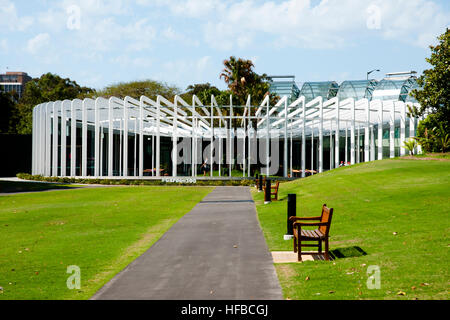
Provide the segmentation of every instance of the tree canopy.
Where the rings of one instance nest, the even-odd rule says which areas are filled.
[[[96,96],[100,97],[109,98],[113,96],[124,99],[127,96],[131,97],[135,99],[139,100],[142,95],[146,96],[151,99],[156,100],[157,96],[160,95],[170,100],[172,100],[175,95],[181,94],[181,90],[175,86],[169,85],[166,83],[159,82],[152,80],[146,80],[142,81],[135,81],[124,83],[120,83],[109,86],[102,90],[97,92]]]
[[[251,95],[253,100],[259,102],[263,100],[265,96],[269,94],[269,89],[270,85],[267,81],[267,74],[258,75],[253,69],[255,64],[250,60],[246,60],[232,56],[227,60],[223,60],[224,68],[220,74],[220,78],[223,78],[238,104],[245,105],[248,95]]]
[[[95,90],[87,87],[82,87],[74,81],[67,78],[62,78],[57,75],[51,73],[47,73],[38,78],[34,78],[26,84],[22,97],[15,106],[11,121],[12,131],[21,134],[31,134],[32,130],[32,111],[35,106],[41,103],[60,100],[82,98],[89,96],[94,94]]]
[[[409,110],[417,116],[420,116],[426,113],[430,115],[425,120],[421,121],[418,127],[418,138],[419,142],[426,151],[447,150],[449,145],[445,145],[445,136],[450,135],[450,49],[450,32],[448,27],[445,32],[438,37],[439,43],[435,46],[430,46],[431,52],[431,57],[425,60],[433,67],[424,71],[422,76],[418,77],[418,83],[421,89],[413,90],[412,95],[420,103],[421,107],[417,110]]]

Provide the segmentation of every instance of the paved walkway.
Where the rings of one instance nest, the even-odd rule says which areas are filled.
[[[153,299],[158,300],[211,299],[282,299],[281,289],[275,271],[272,258],[267,247],[256,216],[255,206],[252,200],[249,189],[245,187],[218,187],[183,217],[148,250],[102,288],[92,299]]]

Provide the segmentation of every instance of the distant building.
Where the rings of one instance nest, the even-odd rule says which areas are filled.
[[[6,92],[15,92],[18,94],[19,98],[22,96],[25,86],[26,83],[32,79],[27,73],[23,72],[6,72],[6,74],[0,74],[0,89]]]

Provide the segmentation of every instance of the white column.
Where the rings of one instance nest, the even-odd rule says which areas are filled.
[[[284,154],[283,169],[283,173],[284,177],[287,177],[288,175],[288,133],[287,129],[288,125],[288,117],[287,98],[285,101],[284,112],[285,112],[284,123]]]
[[[103,158],[103,150],[104,136],[104,132],[102,124],[100,127],[100,157],[99,161],[100,163],[99,167],[100,169],[99,176],[103,176],[103,165],[104,167]]]
[[[345,165],[347,165],[348,161],[348,123],[349,122],[345,121],[345,155],[344,162],[345,160]]]
[[[128,177],[128,101],[127,96],[124,100],[123,107],[123,119],[124,123],[123,130],[123,175],[124,177]]]
[[[38,174],[40,175],[44,175],[45,157],[44,151],[45,149],[45,109],[46,105],[45,104],[41,104],[39,108],[39,129],[40,135],[39,133],[38,150],[39,157],[38,170]]]
[[[45,152],[45,175],[47,176],[51,176],[51,138],[52,124],[51,111],[53,108],[53,102],[47,104],[46,109],[46,131]]]
[[[75,175],[76,177],[76,145],[77,127],[77,123],[76,108],[75,103],[73,100],[71,103],[71,153],[70,176],[74,177]]]
[[[230,114],[229,118],[230,124],[230,130],[229,137],[230,135],[229,143],[230,147],[229,152],[230,153],[229,158],[229,177],[232,177],[232,162],[234,150],[234,140],[233,133],[232,120],[233,110],[232,101],[232,97],[230,94]]]
[[[422,154],[423,152],[422,147],[419,143],[416,148],[416,153],[418,154]],[[427,116],[427,114],[423,114],[421,117],[416,119],[417,121],[417,125],[419,122],[420,121],[424,120]]]
[[[315,170],[314,169],[314,119],[312,119],[311,126],[311,171]]]
[[[52,176],[56,177],[58,174],[58,106],[60,106],[60,102],[55,102],[53,105],[53,119],[52,150]]]
[[[378,128],[378,160],[382,160],[383,158],[383,104],[381,100],[379,103]]]
[[[36,151],[35,153],[36,147],[36,139],[37,135],[36,132],[37,128],[36,121],[36,112],[37,106],[34,106],[32,110],[32,169],[31,174],[34,175],[36,174],[35,164],[36,162]]]
[[[221,168],[223,153],[223,147],[222,140],[223,140],[220,135],[219,138],[219,142],[218,140],[219,148],[219,161],[218,165],[219,171],[219,177],[221,177]],[[222,123],[223,122],[219,121],[219,128],[220,128],[219,132],[222,133]]]
[[[390,158],[394,158],[395,156],[395,147],[394,143],[395,135],[395,105],[392,101],[391,103],[390,116],[390,134],[389,138],[390,146]]]
[[[336,122],[335,141],[335,168],[339,168],[340,162],[340,151],[339,153],[340,147],[340,116],[339,101],[336,101]]]
[[[350,149],[350,161],[351,165],[355,164],[355,102],[352,98],[351,105],[351,129],[350,133],[351,137]]]
[[[99,120],[100,122],[99,115],[99,99],[96,99],[94,109],[95,124],[94,141],[94,176],[97,177],[100,175],[100,148],[99,150],[100,142],[100,127]]]
[[[177,133],[178,119],[177,115],[178,113],[177,102],[178,102],[176,98],[175,97],[174,106],[174,111],[173,128],[172,145],[173,143],[172,150],[172,176],[175,177],[177,176],[177,160],[178,150],[177,146],[178,138]]]
[[[123,127],[122,122],[123,124],[123,119],[120,119],[119,122],[119,171],[118,175],[121,176],[123,176],[123,136]]]
[[[405,135],[406,111],[406,105],[404,102],[400,102],[402,103],[399,103],[400,107],[400,113],[401,111],[400,120],[400,156],[404,156],[406,150],[403,146],[406,139]]]
[[[364,162],[369,162],[370,160],[369,150],[370,146],[370,104],[367,100],[366,103],[366,124],[365,128],[364,147]]]
[[[293,144],[293,137],[292,126],[290,128],[290,150],[289,154],[290,162],[290,176],[293,177]],[[291,119],[291,123],[292,125],[292,120]]]
[[[144,141],[143,130],[144,123],[143,116],[144,118],[143,107],[143,102],[141,99],[140,103],[139,114],[139,177],[143,177],[144,163],[144,150],[143,145]]]
[[[373,161],[375,160],[375,140],[374,131],[374,127],[372,124],[370,127],[370,138],[371,136],[370,143],[370,160]]]
[[[269,176],[270,160],[270,118],[269,114],[270,110],[270,106],[269,101],[268,99],[266,109],[267,107],[266,122],[267,127],[266,146],[266,160],[267,172],[267,176]]]
[[[160,98],[158,95],[157,100],[157,127],[156,146],[156,176],[158,177],[162,176],[160,174],[160,128],[160,122],[161,118],[160,111]]]
[[[302,177],[305,177],[306,163],[306,104],[304,99],[302,102],[302,119],[303,117],[302,126],[302,140],[301,159]]]
[[[193,98],[192,101],[192,144],[191,142],[192,150],[191,155],[192,159],[191,164],[191,172],[193,177],[197,176],[196,175],[196,122],[195,107],[195,103]]]
[[[330,170],[334,168],[333,162],[334,160],[334,146],[332,136],[333,138],[333,120],[330,120]]]
[[[114,125],[113,122],[113,102],[110,98],[109,102],[108,115],[109,124],[108,129],[108,176],[112,177],[113,175],[113,135],[114,137],[113,130]]]
[[[360,124],[358,121],[357,132],[357,137],[356,150],[357,148],[356,159],[357,163],[359,163],[361,162],[360,159],[361,154],[360,149]]]
[[[66,170],[66,141],[67,137],[66,130],[66,104],[70,101],[63,101],[61,107],[61,149],[60,153],[61,163],[61,168],[60,175],[61,177],[65,177],[67,175]]]
[[[138,120],[136,116],[134,119],[134,131],[133,129],[134,137],[134,155],[133,159],[134,161],[133,174],[136,178],[137,174],[137,120]]]
[[[210,147],[210,157],[209,162],[210,160],[210,177],[213,177],[213,162],[214,142],[214,123],[213,114],[214,110],[213,109],[213,104],[211,100],[210,114],[211,128]],[[245,174],[245,152],[244,155],[244,167],[243,174]],[[244,151],[245,149],[245,142],[243,145]]]
[[[323,171],[323,102],[321,99],[319,106],[319,115],[320,119],[319,120],[319,172],[322,173]]]
[[[87,176],[87,100],[84,100],[82,104],[82,162],[81,160],[82,166],[82,176],[85,177]]]

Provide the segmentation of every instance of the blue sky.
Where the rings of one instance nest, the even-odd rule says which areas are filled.
[[[80,84],[96,88],[123,81],[153,79],[170,83],[184,89],[190,84],[209,82],[222,89],[226,87],[219,77],[223,60],[231,55],[253,60],[258,73],[295,75],[298,82],[328,80],[364,79],[368,70],[378,68],[382,71],[372,75],[379,79],[387,72],[414,70],[420,72],[429,67],[424,59],[430,55],[429,45],[436,42],[436,38],[450,24],[450,0],[296,0],[274,1],[253,0],[235,1],[213,0],[83,0],[79,1],[67,0],[52,1],[48,0],[0,0],[0,71],[25,71],[35,78],[48,71],[75,80]]]

